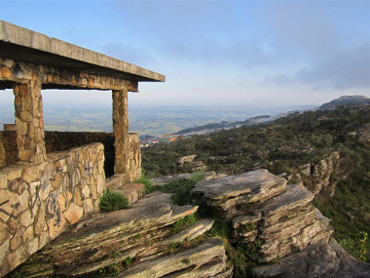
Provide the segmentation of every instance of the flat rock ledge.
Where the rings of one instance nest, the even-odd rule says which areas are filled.
[[[212,277],[225,271],[226,267],[226,258],[224,245],[222,240],[218,238],[212,238],[207,240],[199,246],[174,255],[151,260],[127,270],[121,273],[118,277],[123,278],[161,277],[175,273],[174,277]]]
[[[192,192],[199,205],[203,208],[231,222],[234,234],[234,241],[257,247],[258,252],[254,255],[256,263],[263,266],[255,268],[255,275],[259,277],[322,277],[315,275],[318,273],[328,275],[334,270],[350,268],[345,265],[350,259],[354,262],[358,263],[331,239],[332,229],[329,225],[329,220],[320,213],[311,203],[315,196],[301,184],[287,185],[284,179],[274,175],[263,169],[213,180],[198,182]],[[320,256],[326,257],[320,262]],[[288,268],[292,265],[298,269]],[[299,260],[306,258],[305,263]],[[352,277],[343,275],[338,277]],[[273,263],[278,260],[281,263]]]
[[[209,219],[202,219],[189,226],[179,229],[177,224],[195,213],[199,207],[187,206],[177,206],[172,203],[170,194],[154,192],[140,199],[128,209],[96,215],[89,219],[78,223],[69,231],[63,234],[35,254],[26,262],[17,268],[12,274],[16,273],[22,277],[109,277],[109,275],[104,275],[111,266],[119,266],[118,277],[231,277],[233,271],[226,265],[226,257],[223,242],[217,238],[207,239],[204,234],[212,228],[213,220]]]

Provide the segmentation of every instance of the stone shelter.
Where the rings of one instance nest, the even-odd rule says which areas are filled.
[[[113,58],[0,20],[0,90],[13,88],[14,95],[15,123],[4,125],[4,131],[0,131],[0,276],[4,275],[16,267],[79,220],[98,211],[99,198],[107,186],[104,167],[105,160],[104,149],[112,149],[112,178],[118,183],[131,182],[141,176],[141,159],[138,135],[129,132],[127,108],[128,104],[128,92],[138,92],[138,82],[143,81],[166,81],[162,74]],[[113,111],[113,133],[86,133],[44,132],[42,89],[88,89],[107,90],[112,93]]]

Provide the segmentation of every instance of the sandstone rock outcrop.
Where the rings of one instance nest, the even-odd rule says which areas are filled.
[[[227,267],[225,251],[223,243],[219,238],[207,238],[203,236],[213,226],[213,219],[202,219],[185,228],[181,226],[187,217],[192,217],[199,207],[173,205],[170,194],[153,192],[133,204],[129,209],[96,215],[89,219],[78,223],[69,231],[58,237],[16,270],[23,277],[46,277],[54,275],[63,275],[69,277],[91,277],[98,272],[104,272],[113,265],[119,269],[118,277],[162,277],[176,273],[176,277],[230,277],[233,270]]]
[[[205,171],[207,168],[203,161],[194,161],[197,155],[195,154],[193,155],[191,155],[180,157],[177,163],[179,168],[182,169],[184,169],[191,173],[199,171]]]
[[[334,152],[329,156],[313,164],[309,163],[299,167],[300,174],[305,182],[305,184],[310,191],[316,195],[321,194],[326,194],[329,196],[334,196],[336,183],[331,181],[331,174],[335,171],[339,164],[340,156],[339,152]]]
[[[273,262],[293,254],[298,254],[309,247],[328,244],[332,230],[329,226],[329,222],[311,203],[315,195],[309,191],[301,184],[286,185],[286,180],[270,173],[266,170],[262,169],[254,171],[213,180],[198,182],[192,192],[200,204],[209,208],[213,213],[230,221],[234,232],[234,239],[247,245],[253,244],[258,251],[254,255],[254,260],[260,264]]]

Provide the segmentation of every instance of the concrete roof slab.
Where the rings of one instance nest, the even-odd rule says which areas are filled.
[[[17,26],[0,20],[0,52],[2,57],[8,58],[46,65],[61,68],[67,68],[72,70],[81,71],[94,74],[115,77],[135,81],[165,81],[165,76],[155,72],[100,53],[96,52],[53,38],[47,36],[22,27]]]

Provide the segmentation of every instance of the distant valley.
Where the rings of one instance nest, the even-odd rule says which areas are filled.
[[[157,136],[167,133],[175,133],[181,130],[214,123],[223,122],[227,122],[244,121],[249,118],[259,115],[267,114],[272,116],[284,112],[295,109],[313,108],[315,106],[307,106],[268,108],[236,107],[187,107],[183,106],[179,107],[129,107],[129,126],[130,132],[137,132],[141,135],[146,134]],[[55,105],[44,106],[44,115],[45,129],[51,131],[97,131],[112,132],[112,107],[91,105],[83,106],[70,104],[61,106]],[[14,123],[14,110],[11,105],[6,107],[1,107],[0,122],[2,130],[2,123]]]
[[[246,106],[235,107],[193,106],[175,106],[171,107],[167,106],[160,107],[150,106],[129,106],[129,126],[130,132],[136,132],[140,135],[145,135],[160,136],[164,134],[168,134],[175,133],[179,135],[187,135],[202,134],[217,131],[223,129],[235,128],[240,126],[265,122],[272,121],[285,116],[296,111],[304,112],[305,111],[319,108],[319,105],[307,105],[267,108],[246,107]],[[88,105],[82,106],[71,103],[67,105],[44,105],[44,115],[45,129],[49,131],[95,131],[112,132],[112,107],[105,105]],[[343,96],[321,106],[322,109],[330,109],[338,105],[353,106],[370,103],[370,99],[363,96]],[[3,105],[2,103],[0,117],[0,129],[1,131],[4,123],[14,123],[14,109],[12,105]]]

